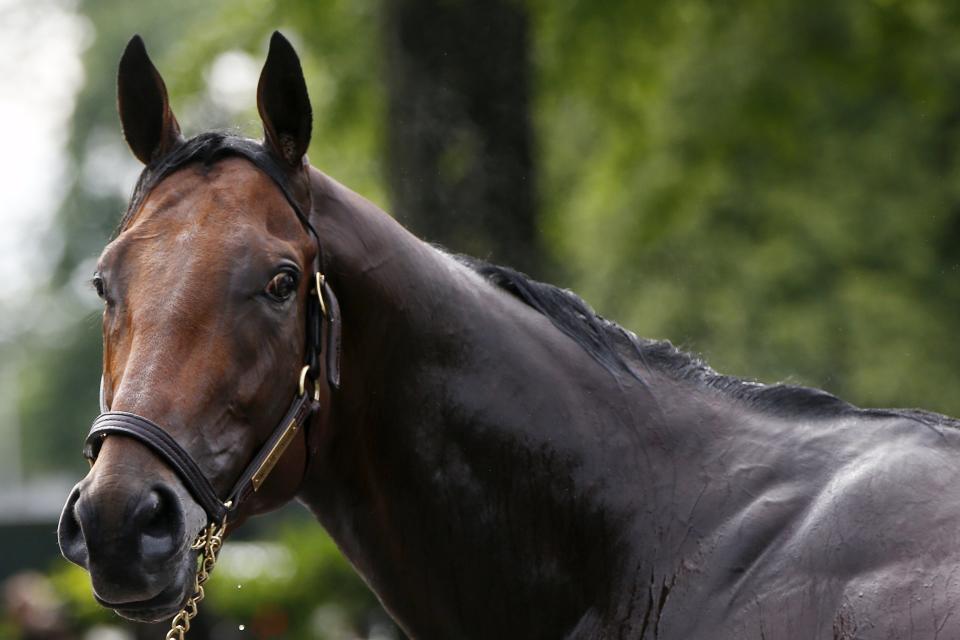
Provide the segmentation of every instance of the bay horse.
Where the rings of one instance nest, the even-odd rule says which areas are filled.
[[[406,633],[415,638],[644,638],[681,639],[960,638],[960,432],[954,419],[923,411],[860,409],[820,390],[784,385],[764,385],[723,376],[666,342],[644,340],[597,315],[577,296],[505,268],[446,253],[416,238],[378,208],[308,164],[306,157],[312,113],[298,57],[287,40],[274,33],[256,94],[265,141],[218,133],[183,139],[163,82],[137,36],[124,51],[118,76],[119,110],[125,139],[145,168],[116,235],[100,256],[94,283],[104,301],[102,411],[86,443],[92,469],[68,497],[57,535],[65,557],[89,570],[96,600],[127,618],[154,621],[174,615],[192,595],[198,553],[192,541],[219,523],[234,531],[246,519],[296,498],[310,509]]]

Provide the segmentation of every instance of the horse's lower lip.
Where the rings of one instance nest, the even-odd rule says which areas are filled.
[[[177,605],[171,605],[156,607],[143,603],[143,606],[133,604],[117,606],[107,604],[103,605],[112,609],[123,618],[137,622],[153,623],[172,618],[181,608]]]
[[[139,622],[156,622],[173,617],[181,609],[180,601],[184,598],[171,598],[170,594],[165,591],[157,596],[148,600],[118,604],[107,601],[94,594],[95,598],[99,604],[114,611],[123,618]]]
[[[193,585],[193,579],[196,569],[196,553],[190,550],[183,557],[179,567],[162,580],[167,585],[154,595],[143,600],[122,602],[112,602],[101,597],[94,587],[93,594],[95,599],[101,606],[111,609],[123,618],[138,622],[157,622],[172,618],[185,604],[192,590],[188,590],[188,586]]]

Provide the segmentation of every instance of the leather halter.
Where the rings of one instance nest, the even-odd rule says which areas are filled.
[[[291,192],[279,168],[257,150],[248,148],[236,148],[235,153],[249,158],[276,183],[305,227],[316,240],[317,248],[311,279],[313,286],[306,304],[306,338],[305,361],[300,373],[299,392],[272,433],[243,471],[227,496],[222,499],[189,453],[159,425],[145,417],[122,411],[110,411],[106,404],[102,376],[100,391],[100,414],[94,421],[84,444],[83,454],[93,465],[107,435],[119,435],[132,438],[147,446],[176,473],[212,523],[225,524],[250,494],[258,490],[299,431],[305,430],[312,414],[320,409],[320,358],[324,358],[326,380],[331,390],[340,388],[340,311],[337,299],[321,271],[322,257],[319,237],[302,208]],[[314,394],[307,393],[306,377],[312,381]]]

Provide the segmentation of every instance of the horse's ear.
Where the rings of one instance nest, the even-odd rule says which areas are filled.
[[[275,31],[271,37],[268,55],[260,76],[257,92],[258,110],[263,123],[266,143],[274,154],[292,168],[299,166],[309,145],[312,126],[312,113],[306,85],[298,56],[290,43],[283,35]]]
[[[118,107],[123,133],[131,150],[140,161],[147,165],[174,147],[181,138],[179,126],[170,108],[166,87],[159,73],[150,60],[143,41],[139,35],[135,35],[128,43],[120,61],[118,75]]]

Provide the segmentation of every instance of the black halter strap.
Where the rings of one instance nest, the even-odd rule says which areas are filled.
[[[305,430],[314,411],[319,411],[320,359],[324,357],[327,383],[332,391],[340,387],[340,317],[339,304],[322,271],[323,262],[319,237],[300,204],[291,192],[281,170],[263,148],[240,140],[229,152],[246,157],[272,178],[317,244],[317,251],[311,276],[313,288],[306,303],[306,330],[305,361],[300,373],[299,390],[285,414],[272,433],[243,471],[226,497],[222,499],[189,453],[174,440],[161,426],[142,416],[122,411],[110,411],[106,404],[102,378],[100,394],[100,414],[94,421],[84,444],[83,455],[94,463],[105,438],[111,435],[119,435],[132,438],[147,446],[175,472],[213,523],[226,523],[249,495],[258,490],[299,432]],[[314,394],[309,394],[308,381],[313,385]]]
[[[203,508],[211,522],[223,523],[235,512],[246,498],[260,487],[298,432],[304,430],[308,419],[315,410],[319,410],[319,404],[306,392],[298,395],[270,437],[239,477],[226,499],[221,500],[213,486],[187,451],[180,446],[162,427],[142,416],[122,411],[106,411],[96,418],[84,445],[84,456],[94,462],[105,438],[110,435],[120,435],[133,438],[145,445],[161,458],[179,477],[199,505]]]

